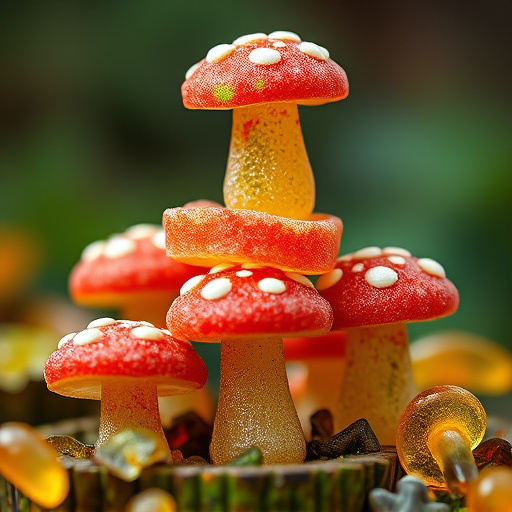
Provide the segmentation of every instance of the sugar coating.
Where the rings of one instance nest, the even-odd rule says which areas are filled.
[[[206,62],[210,63],[225,59],[227,57],[234,51],[236,47],[230,44],[219,44],[210,49],[207,54],[205,58]]]
[[[221,298],[225,296],[230,292],[232,288],[232,284],[229,278],[219,278],[209,282],[205,285],[201,291],[201,297],[207,300],[216,300]]]
[[[172,333],[179,338],[200,341],[218,341],[224,338],[242,337],[266,335],[284,335],[290,333],[320,334],[328,330],[332,313],[327,302],[323,300],[315,289],[288,277],[278,269],[267,267],[251,269],[252,275],[247,277],[240,277],[236,274],[243,269],[239,265],[212,275],[206,275],[201,285],[192,289],[189,293],[179,297],[173,302],[167,316],[167,325]],[[232,289],[220,298],[212,300],[204,297],[204,291],[211,285],[217,289],[219,279],[230,283]]]
[[[164,338],[165,334],[162,330],[157,328],[143,325],[143,326],[136,327],[132,329],[131,334],[137,338],[141,339],[150,340],[155,340]]]
[[[343,272],[341,269],[337,268],[320,276],[316,284],[317,291],[324,290],[333,286],[342,278]]]
[[[422,258],[418,260],[419,267],[426,272],[431,275],[443,278],[445,278],[446,274],[444,269],[441,264],[434,260],[427,258]]]
[[[263,65],[269,65],[278,63],[281,59],[281,54],[277,50],[269,48],[257,48],[250,52],[248,57],[250,61],[256,64]]]
[[[206,275],[198,275],[193,277],[183,284],[183,285],[180,290],[180,295],[183,295],[187,293],[191,290],[201,282],[205,276]]]
[[[101,339],[103,335],[102,331],[96,328],[92,328],[80,332],[75,335],[73,339],[73,345],[84,345],[96,342]]]
[[[398,274],[392,269],[388,267],[382,266],[376,266],[368,270],[365,275],[365,280],[372,286],[379,288],[385,288],[391,286],[396,282],[398,278]]]

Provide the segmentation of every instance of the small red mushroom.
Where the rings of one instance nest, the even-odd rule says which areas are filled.
[[[320,277],[317,282],[318,291],[332,306],[334,315],[333,330],[346,330],[346,364],[340,399],[334,412],[335,430],[341,430],[357,419],[366,418],[382,444],[389,445],[395,444],[396,431],[400,417],[409,401],[417,394],[411,367],[406,323],[436,319],[455,312],[458,305],[458,293],[454,285],[446,278],[444,268],[433,259],[412,257],[409,251],[395,247],[368,247],[338,259],[335,269]]]
[[[233,109],[233,128],[224,187],[224,200],[227,207],[254,210],[295,219],[308,219],[313,210],[315,194],[314,179],[301,132],[297,105],[318,105],[343,99],[348,95],[348,82],[344,70],[330,58],[327,49],[310,42],[304,42],[295,32],[277,31],[267,35],[260,33],[239,37],[231,44],[220,44],[211,49],[204,59],[189,69],[182,87],[183,103],[189,109]]]
[[[85,248],[79,261],[72,271],[69,282],[70,295],[75,302],[80,305],[98,308],[118,309],[122,317],[134,320],[146,320],[157,325],[165,325],[165,317],[170,304],[177,295],[182,284],[195,275],[201,272],[201,269],[177,262],[166,256],[165,245],[165,236],[162,227],[149,224],[139,224],[127,229],[124,233],[114,235],[105,241],[96,241]]]
[[[68,397],[101,400],[100,428],[96,448],[124,429],[141,427],[152,430],[161,440],[161,449],[170,451],[160,421],[157,397],[186,393],[200,388],[205,384],[207,375],[206,366],[189,343],[175,339],[168,330],[158,328],[147,322],[123,320],[117,321],[111,318],[100,318],[90,323],[85,330],[65,336],[59,343],[59,348],[51,354],[45,366],[45,379],[50,390]]]
[[[333,315],[327,301],[321,298],[310,281],[304,276],[250,263],[240,265],[222,264],[212,269],[208,275],[194,277],[184,285],[180,296],[173,303],[168,313],[167,324],[176,337],[188,340],[211,342],[221,342],[221,378],[219,399],[210,452],[213,463],[227,463],[251,446],[260,447],[265,464],[301,462],[305,456],[305,444],[304,435],[289,393],[283,354],[282,338],[293,336],[315,336],[329,331]]]

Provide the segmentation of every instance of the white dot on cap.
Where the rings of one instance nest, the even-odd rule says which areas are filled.
[[[58,344],[58,347],[59,349],[73,338],[76,334],[75,332],[71,333],[70,333],[61,338],[61,339]]]
[[[339,262],[349,261],[353,259],[353,255],[354,254],[351,253],[338,257],[336,261]]]
[[[333,286],[340,280],[343,274],[342,269],[337,268],[320,276],[317,281],[316,286],[317,290],[324,290]]]
[[[314,58],[318,60],[327,60],[328,56],[324,49],[314,43],[308,42],[302,42],[299,46],[299,50],[303,53]]]
[[[283,41],[277,41],[271,44],[275,48],[281,48],[286,47],[286,43]]]
[[[219,44],[210,49],[207,54],[205,58],[206,62],[211,63],[217,61],[222,60],[230,55],[236,48],[233,44]]]
[[[431,275],[442,278],[446,278],[446,274],[443,266],[436,261],[432,259],[428,258],[422,258],[418,260],[418,264],[423,271]]]
[[[364,248],[363,248],[357,251],[352,254],[353,258],[360,259],[364,259],[376,257],[380,256],[382,254],[382,250],[378,247],[372,246]]]
[[[286,272],[285,275],[289,278],[299,283],[308,287],[314,288],[314,286],[312,282],[305,276],[301,274],[293,272]]]
[[[165,250],[165,233],[163,229],[156,232],[151,239],[151,241],[156,248],[160,249]]]
[[[365,275],[365,280],[372,286],[378,288],[385,288],[393,285],[398,279],[398,274],[392,269],[388,267],[382,266],[377,266],[368,270]]]
[[[219,264],[210,269],[209,274],[213,274],[226,270],[235,266],[234,264],[228,263],[222,263],[220,264]]]
[[[249,60],[255,64],[264,65],[271,65],[277,63],[281,60],[281,54],[277,50],[269,48],[257,48],[250,52],[249,56]]]
[[[206,275],[198,275],[191,278],[183,284],[183,285],[180,290],[180,295],[183,295],[187,293],[197,286],[203,279]]]
[[[103,332],[95,327],[91,329],[87,329],[76,334],[73,339],[73,345],[84,345],[92,343],[97,341],[103,337]]]
[[[103,253],[106,243],[107,242],[101,241],[95,241],[85,247],[81,255],[81,259],[85,261],[92,261],[101,256]]]
[[[204,299],[209,300],[216,300],[221,298],[227,295],[231,291],[232,287],[231,281],[227,278],[217,278],[207,283],[201,291],[201,295]]]
[[[269,39],[274,39],[286,41],[292,41],[297,43],[301,43],[301,39],[296,33],[289,31],[274,31],[268,35]]]
[[[156,340],[164,338],[164,333],[159,329],[155,327],[145,326],[140,326],[132,329],[131,332],[132,335],[137,338],[147,340]]]
[[[404,257],[395,255],[392,255],[387,258],[389,262],[399,265],[405,265],[406,261]]]
[[[260,290],[267,293],[276,294],[280,294],[286,291],[286,287],[285,283],[281,280],[274,278],[264,278],[259,281],[257,285]]]
[[[249,277],[253,275],[253,272],[249,270],[241,270],[236,272],[236,276],[241,277]]]
[[[263,33],[252,33],[254,34],[249,34],[241,36],[234,40],[233,43],[235,45],[243,45],[263,39],[267,39],[267,35]]]
[[[319,45],[317,45],[324,53],[326,57],[326,58],[330,58],[330,54],[328,50],[324,47]]]
[[[382,250],[382,254],[387,256],[390,255],[396,255],[404,257],[410,257],[411,253],[407,250],[399,247],[390,246],[388,247],[384,247]]]
[[[154,225],[150,224],[138,224],[128,228],[125,232],[125,236],[134,239],[138,239],[147,238],[153,235],[158,228]]]
[[[103,317],[92,321],[87,325],[87,328],[95,328],[110,325],[116,322],[116,320],[112,318],[108,317]]]
[[[136,247],[136,243],[132,240],[125,237],[117,236],[107,241],[106,245],[104,249],[104,253],[105,257],[113,259],[118,258],[135,251]]]
[[[364,270],[364,264],[362,263],[358,263],[354,265],[353,266],[351,270],[356,273],[361,272]]]
[[[186,80],[191,77],[194,73],[200,66],[201,62],[198,62],[190,67],[185,74],[185,78]]]

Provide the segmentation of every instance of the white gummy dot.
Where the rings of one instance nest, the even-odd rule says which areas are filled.
[[[207,283],[201,291],[201,295],[204,299],[209,300],[216,300],[221,298],[227,295],[231,291],[232,287],[231,281],[227,278],[217,278]]]
[[[349,254],[344,255],[337,258],[337,261],[340,262],[349,261],[353,259],[353,253],[349,253]]]
[[[378,288],[384,288],[392,286],[398,279],[398,274],[392,269],[388,267],[382,266],[377,266],[368,270],[365,275],[365,280],[372,286]]]
[[[197,286],[203,279],[206,275],[198,275],[191,278],[183,284],[183,285],[180,290],[180,295],[183,295],[187,293]]]
[[[158,228],[154,225],[150,224],[138,224],[128,228],[125,232],[125,236],[136,240],[150,237],[155,233]]]
[[[222,60],[229,56],[236,48],[233,44],[219,44],[210,49],[207,54],[205,60],[209,63]]]
[[[286,47],[286,43],[283,41],[277,41],[271,44],[275,48],[281,48]]]
[[[73,345],[84,345],[96,342],[103,337],[103,332],[95,327],[91,329],[87,329],[76,334],[73,340]]]
[[[81,259],[85,261],[92,261],[99,257],[103,254],[106,242],[102,241],[95,241],[88,245],[84,248],[81,255]]]
[[[71,333],[70,333],[61,338],[61,339],[58,344],[58,349],[59,349],[73,338],[76,334],[75,332]]]
[[[117,321],[113,318],[109,317],[104,317],[91,321],[87,326],[87,328],[95,328],[110,325],[116,322]]]
[[[411,253],[407,250],[403,248],[391,246],[387,247],[382,248],[382,254],[387,256],[390,255],[395,255],[405,257],[410,257]]]
[[[392,255],[387,258],[389,262],[399,265],[405,265],[406,261],[404,257],[395,255]]]
[[[185,78],[186,80],[189,79],[200,66],[201,62],[198,62],[190,67],[185,74]]]
[[[342,269],[337,268],[320,276],[317,281],[316,286],[317,290],[324,290],[329,288],[335,285],[341,278],[343,274]]]
[[[220,264],[219,264],[210,269],[209,274],[213,274],[226,270],[235,266],[234,264],[228,263],[222,263]]]
[[[165,233],[163,229],[161,229],[156,232],[151,239],[151,241],[155,247],[159,249],[164,250],[166,249],[165,242]]]
[[[142,326],[136,327],[131,330],[131,333],[134,337],[145,340],[156,340],[164,338],[164,333],[159,329],[152,326],[146,326]]]
[[[289,278],[299,283],[308,287],[314,288],[314,286],[312,282],[305,276],[301,274],[293,272],[285,272],[285,275]]]
[[[356,273],[360,272],[364,270],[364,264],[362,263],[358,263],[354,265],[351,270]]]
[[[330,58],[330,53],[325,47],[318,45],[317,45],[324,53],[327,59]]]
[[[241,266],[242,269],[259,269],[264,268],[260,265],[255,263],[243,263]]]
[[[269,48],[256,48],[250,52],[249,56],[249,60],[254,63],[260,65],[271,65],[277,63],[281,60],[281,54],[277,50]]]
[[[104,249],[104,253],[105,257],[113,259],[121,257],[135,251],[137,246],[134,241],[125,237],[120,236],[116,236],[107,241],[106,245]]]
[[[365,259],[370,258],[377,257],[382,255],[382,251],[379,247],[371,246],[359,250],[355,252],[352,254],[353,258],[360,259]]]
[[[294,42],[299,43],[301,42],[301,38],[296,33],[288,31],[274,31],[268,35],[269,40],[270,39],[275,39],[285,41],[290,41]]]
[[[320,47],[314,43],[308,42],[302,42],[299,46],[299,50],[303,53],[314,58],[318,60],[327,60],[328,56],[325,51]]]
[[[233,43],[235,45],[243,45],[263,39],[267,39],[267,35],[263,33],[252,33],[254,34],[249,34],[241,36],[234,40]]]
[[[431,275],[442,278],[446,278],[446,273],[442,265],[436,261],[432,259],[428,258],[418,258],[418,264],[423,271]]]
[[[276,294],[280,294],[286,291],[286,287],[285,283],[281,280],[274,278],[265,278],[260,280],[257,285],[260,290],[267,293]]]
[[[249,277],[253,275],[253,274],[254,273],[249,270],[241,270],[236,272],[236,276],[241,277]]]

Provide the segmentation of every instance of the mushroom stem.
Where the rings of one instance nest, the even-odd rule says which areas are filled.
[[[358,419],[366,418],[382,445],[395,445],[397,428],[401,416],[407,405],[417,393],[412,372],[406,324],[394,324],[350,329],[346,330],[346,362],[340,397],[334,413],[335,430],[339,431]]]
[[[461,433],[452,429],[448,429],[435,432],[430,435],[427,442],[429,449],[439,465],[447,486],[451,493],[456,494],[466,494],[470,483],[478,477],[478,470],[472,454],[470,441]]]
[[[224,184],[224,200],[227,207],[254,210],[285,217],[297,219],[308,219],[313,211],[315,198],[314,178],[305,147],[300,124],[297,103],[266,103],[233,109],[233,124],[229,156]]]
[[[219,400],[210,449],[211,460],[217,464],[226,464],[252,446],[256,446],[263,452],[263,464],[298,463],[303,461],[306,453],[305,440],[289,391],[283,355],[282,338],[278,338],[224,339],[221,344],[221,374]]]
[[[152,431],[158,436],[160,443],[159,449],[170,452],[168,444],[164,435],[159,413],[156,384],[151,383],[135,382],[116,382],[114,378],[112,382],[102,384],[99,435],[96,444],[96,449],[111,437],[126,429],[146,428]]]

